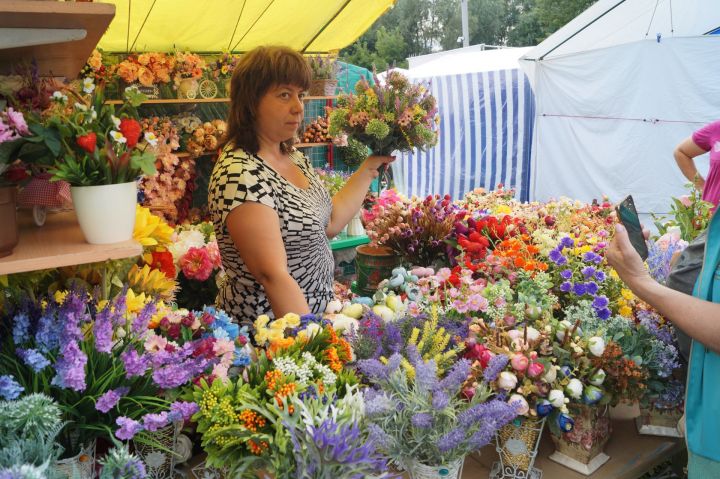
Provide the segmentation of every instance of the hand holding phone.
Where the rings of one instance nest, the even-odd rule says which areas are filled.
[[[632,196],[630,195],[616,207],[617,217],[626,229],[631,243],[644,262],[649,254],[646,241],[643,233],[638,214],[636,210]]]

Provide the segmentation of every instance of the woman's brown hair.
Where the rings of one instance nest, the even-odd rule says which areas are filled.
[[[256,154],[259,149],[255,120],[260,100],[270,88],[276,85],[291,85],[307,90],[310,86],[312,74],[309,66],[301,54],[287,47],[277,46],[260,46],[243,55],[236,67],[231,80],[230,109],[227,124],[227,131],[224,144],[232,143],[234,148],[241,148],[252,154]],[[293,139],[281,144],[282,151],[287,152],[292,147]]]

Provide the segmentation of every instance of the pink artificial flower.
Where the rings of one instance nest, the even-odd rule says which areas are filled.
[[[20,135],[25,136],[30,134],[29,130],[22,113],[14,111],[13,108],[7,108],[6,115],[7,113],[8,122],[10,126],[15,128],[15,129]]]
[[[472,294],[468,299],[468,305],[471,311],[486,311],[489,305],[488,300],[484,297],[478,294]]]
[[[687,195],[683,195],[679,197],[678,198],[678,199],[683,206],[687,207],[691,207],[692,204],[689,196]]]
[[[536,362],[532,362],[528,367],[528,375],[532,378],[538,377],[539,376],[543,374],[545,369],[542,363]]]
[[[151,352],[155,352],[164,351],[168,343],[167,339],[161,336],[154,334],[150,334],[144,343],[144,347],[146,351]]]
[[[522,354],[516,353],[511,360],[511,364],[513,368],[517,371],[521,372],[526,370],[528,366],[529,361],[527,357]]]
[[[217,339],[213,345],[213,353],[218,357],[229,355],[231,359],[233,354],[234,354],[235,348],[233,341],[224,339]]]
[[[221,257],[218,246],[217,241],[213,240],[206,245],[206,249],[212,262],[214,268],[220,268],[222,264]]]
[[[185,255],[181,258],[180,263],[182,271],[187,278],[200,281],[204,281],[208,279],[213,271],[213,263],[210,256],[205,248],[190,247]]]

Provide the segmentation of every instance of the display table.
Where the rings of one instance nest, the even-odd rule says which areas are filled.
[[[332,240],[330,242],[331,249],[334,251],[343,249],[352,248],[356,247],[356,246],[369,243],[369,239],[367,235],[353,236],[349,236],[342,234],[340,234]]]
[[[95,245],[87,243],[80,228],[74,211],[67,211],[48,214],[45,225],[41,227],[35,225],[28,210],[19,210],[18,217],[20,232],[19,242],[11,255],[0,259],[0,275],[32,271],[132,257],[142,255],[142,246],[137,242],[132,240],[124,242],[104,245]]]

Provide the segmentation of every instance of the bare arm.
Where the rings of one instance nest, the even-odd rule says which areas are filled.
[[[628,238],[627,233],[622,225],[616,225],[616,233],[615,238],[608,248],[607,255],[608,262],[615,268],[621,278],[639,298],[651,305],[662,315],[673,323],[691,337],[715,352],[720,352],[720,304],[709,302],[671,289],[658,283],[651,278],[641,259],[632,246]]]
[[[333,198],[333,203],[331,219],[326,231],[327,236],[331,238],[337,235],[348,223],[360,209],[363,201],[373,179],[378,176],[377,168],[383,164],[387,164],[393,161],[394,157],[384,156],[369,156],[358,169],[350,178],[345,185]]]
[[[679,144],[674,151],[674,158],[684,176],[690,181],[694,183],[697,188],[702,191],[705,181],[699,174],[693,160],[694,157],[704,154],[706,151],[696,144],[692,139],[692,137],[688,137]]]
[[[249,271],[264,288],[275,317],[281,317],[289,312],[305,314],[310,312],[304,293],[288,271],[286,252],[280,231],[278,214],[269,207],[258,203],[246,202],[232,210],[227,216],[226,225],[235,246]]]

